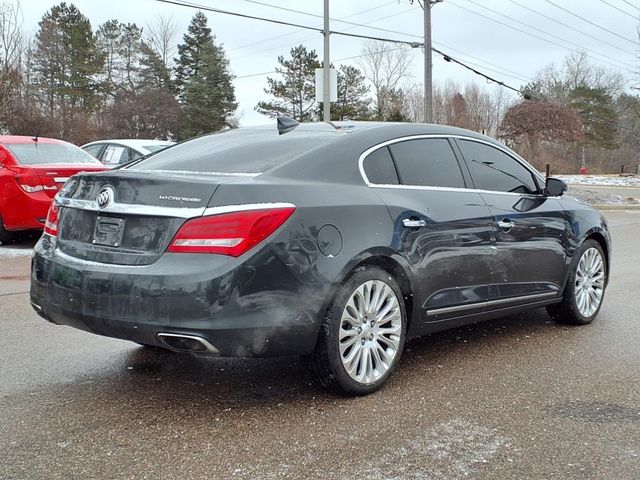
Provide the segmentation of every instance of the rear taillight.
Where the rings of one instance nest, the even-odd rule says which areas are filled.
[[[168,252],[177,253],[209,253],[226,255],[237,257],[241,255],[264,240],[283,224],[295,210],[295,206],[279,208],[269,208],[234,212],[196,218],[188,221],[181,227],[168,248]]]
[[[16,181],[25,192],[29,193],[33,193],[44,190],[44,187],[41,182],[38,176],[34,175],[16,175]]]
[[[52,202],[48,211],[47,217],[45,223],[44,229],[44,233],[53,237],[57,237],[58,217],[59,209],[55,202]]]

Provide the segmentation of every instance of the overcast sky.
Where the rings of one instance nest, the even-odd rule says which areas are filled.
[[[559,64],[565,56],[582,47],[595,63],[622,72],[634,81],[639,54],[637,29],[640,12],[640,0],[445,0],[433,7],[432,24],[434,46],[487,74],[517,88],[529,81],[539,69],[552,62]],[[265,97],[266,75],[255,75],[274,70],[279,54],[287,57],[292,47],[301,44],[316,51],[322,60],[322,37],[320,33],[209,12],[205,12],[217,42],[223,44],[234,75],[239,117],[242,125],[268,123],[269,119],[253,111],[256,103]],[[331,30],[420,42],[423,32],[422,9],[406,0],[330,0]],[[94,30],[103,22],[115,18],[123,22],[132,22],[144,27],[159,15],[172,16],[178,26],[178,43],[196,9],[161,3],[156,0],[74,0],[74,4],[90,19]],[[317,27],[322,27],[322,19],[256,4],[249,0],[185,0],[189,3]],[[444,82],[447,78],[463,84],[473,80],[482,85],[485,80],[433,54],[434,82]],[[356,64],[357,59],[341,60],[361,54],[362,40],[334,35],[331,39],[331,61],[336,64],[345,63]],[[21,0],[25,32],[33,37],[42,14],[58,2],[43,0]],[[259,2],[302,11],[321,16],[323,12],[323,0],[259,0]],[[414,49],[412,83],[422,84],[423,55],[421,49]],[[392,33],[336,21],[341,20],[396,31]],[[575,17],[571,13],[579,15],[593,24]]]

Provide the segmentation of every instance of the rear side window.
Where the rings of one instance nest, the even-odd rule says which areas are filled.
[[[389,147],[397,168],[401,183],[406,185],[465,188],[464,179],[457,160],[447,139],[432,138],[434,139],[420,139],[404,141],[390,145]]]
[[[102,162],[109,164],[116,164],[125,163],[130,161],[130,149],[121,145],[113,144],[109,144],[105,149],[102,156]]]
[[[186,172],[223,173],[259,174],[281,165],[303,154],[324,146],[338,138],[335,133],[315,132],[299,132],[293,131],[283,135],[271,130],[251,130],[238,129],[196,138],[160,151],[126,168],[145,170],[156,170]]]
[[[77,146],[64,143],[35,143],[3,144],[13,155],[18,161],[22,165],[60,164],[73,163],[79,163],[100,164],[100,162]]]
[[[83,146],[83,150],[95,157],[100,159],[99,155],[104,145],[102,144],[95,144],[97,145],[92,145],[84,147]]]
[[[459,140],[459,144],[463,154],[469,166],[476,188],[491,191],[518,193],[538,193],[538,188],[533,178],[532,173],[514,158],[498,149],[482,143],[465,140]]]
[[[388,147],[382,147],[369,154],[365,159],[363,166],[367,177],[370,183],[377,184],[395,185],[399,184],[399,181],[395,167],[391,156]]]

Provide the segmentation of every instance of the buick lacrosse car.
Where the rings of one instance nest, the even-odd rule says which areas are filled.
[[[348,123],[297,124],[289,119],[279,119],[280,128],[242,128],[196,138],[116,170],[75,175],[57,195],[32,261],[31,304],[49,322],[174,351],[219,356],[303,355],[321,384],[352,394],[367,394],[381,387],[398,365],[406,339],[543,306],[558,323],[587,324],[598,315],[609,276],[610,238],[605,220],[597,211],[563,194],[567,187],[559,180],[542,176],[518,155],[496,141],[468,130],[424,124]]]

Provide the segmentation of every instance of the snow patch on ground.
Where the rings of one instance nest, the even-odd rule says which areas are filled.
[[[478,425],[463,419],[453,419],[436,425],[429,429],[421,436],[412,438],[394,452],[383,455],[378,465],[372,465],[370,470],[366,471],[364,477],[390,480],[411,479],[440,479],[463,478],[475,473],[502,449],[510,446],[509,439],[501,434],[495,429]]]
[[[571,185],[589,185],[612,186],[625,186],[640,187],[640,176],[621,176],[613,175],[615,176],[581,175],[560,175],[555,177],[560,179]]]
[[[0,257],[9,257],[13,258],[16,257],[31,256],[33,252],[32,248],[17,247],[7,246],[2,246],[0,243]]]
[[[569,188],[568,195],[569,195],[581,201],[590,205],[627,205],[629,206],[640,205],[640,200],[634,197],[628,196],[624,197],[619,195],[604,193],[600,191],[592,190],[575,189]]]

